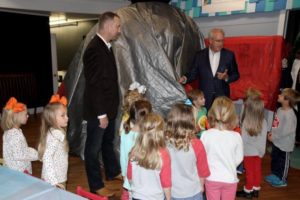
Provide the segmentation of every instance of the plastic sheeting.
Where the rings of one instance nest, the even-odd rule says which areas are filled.
[[[120,90],[120,102],[123,101],[122,97],[132,82],[136,81],[146,86],[147,88],[146,96],[152,104],[154,110],[164,116],[168,111],[171,105],[179,101],[183,101],[186,97],[184,89],[177,81],[181,75],[185,73],[191,64],[194,54],[198,50],[204,47],[204,39],[193,20],[187,16],[177,8],[173,7],[168,4],[155,2],[140,2],[117,10],[117,14],[120,16],[122,24],[122,33],[119,39],[113,43],[113,49],[117,64]],[[83,73],[82,55],[87,45],[96,32],[97,26],[95,26],[87,36],[79,51],[77,53],[70,66],[64,81],[69,101],[68,109],[69,117],[68,138],[71,152],[83,156],[83,152],[86,132],[85,128],[85,124],[82,117],[84,84],[85,84]],[[121,111],[120,110],[117,122],[121,119]],[[120,123],[116,123],[118,127]]]

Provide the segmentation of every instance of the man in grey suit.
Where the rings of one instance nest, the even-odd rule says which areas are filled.
[[[115,123],[119,102],[119,94],[116,62],[112,51],[110,42],[118,38],[121,29],[120,24],[120,19],[117,14],[110,12],[106,12],[99,16],[99,25],[97,33],[87,46],[83,56],[85,82],[84,101],[84,110],[83,112],[84,118],[87,122],[87,135],[84,154],[85,158],[85,164],[88,181],[91,192],[107,197],[113,196],[114,192],[105,186],[102,179],[99,158],[99,153],[101,152],[105,170],[106,179],[111,180],[117,177],[120,177],[120,168],[113,148],[113,144],[115,132]]]
[[[230,91],[229,84],[239,79],[239,73],[234,53],[227,49],[223,48],[224,39],[225,35],[223,30],[218,28],[213,28],[209,33],[209,47],[202,50],[196,53],[191,69],[186,75],[181,77],[179,81],[181,83],[188,83],[198,78],[199,80],[199,89],[203,91],[206,100],[205,105],[208,110],[211,106],[215,98],[219,96],[230,96]]]

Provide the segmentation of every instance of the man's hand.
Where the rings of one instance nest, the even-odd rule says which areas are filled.
[[[228,70],[226,69],[223,73],[221,72],[217,72],[217,78],[221,80],[226,80],[224,81],[228,80],[228,73],[227,75]]]
[[[184,76],[180,77],[181,78],[177,81],[180,82],[178,83],[185,84],[187,80],[187,77],[185,76]]]
[[[109,122],[107,116],[106,117],[100,118],[99,121],[99,127],[101,127],[103,129],[107,128]]]

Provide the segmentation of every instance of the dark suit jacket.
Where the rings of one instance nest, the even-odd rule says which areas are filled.
[[[235,57],[233,52],[224,48],[221,50],[219,66],[218,67],[217,72],[223,72],[226,68],[228,71],[228,81],[220,80],[216,76],[213,76],[210,64],[209,57],[209,50],[210,49],[206,48],[196,53],[191,70],[188,74],[186,74],[187,79],[187,83],[199,78],[199,89],[203,91],[206,101],[206,107],[209,109],[215,97],[222,96],[230,96],[230,92],[229,83],[233,82],[239,79],[239,74]]]
[[[112,51],[109,50],[107,46],[104,42],[99,36],[95,35],[87,47],[83,56],[85,82],[84,101],[84,119],[88,120],[97,119],[97,116],[107,114],[108,118],[111,120],[116,118],[119,102],[118,84],[117,69],[115,59]]]

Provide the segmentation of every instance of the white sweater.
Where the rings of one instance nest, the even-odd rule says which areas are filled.
[[[232,131],[224,130],[220,130],[212,128],[206,131],[204,131],[201,137],[201,140],[206,150],[209,168],[211,173],[207,180],[212,181],[228,183],[234,183],[238,182],[237,174],[236,171],[236,167],[242,162],[243,158],[243,144],[242,139],[239,133]]]
[[[51,128],[49,132],[47,134],[46,146],[42,161],[43,161],[42,172],[42,179],[51,184],[51,185],[55,185],[59,183],[62,183],[67,181],[68,162],[68,152],[65,151],[64,141],[65,137],[64,133],[57,129],[53,129]]]
[[[4,132],[3,139],[3,151],[4,165],[12,169],[23,172],[26,170],[30,173],[32,173],[32,168],[31,161],[34,161],[38,159],[38,154],[36,150],[32,148],[28,147],[27,142],[25,138],[21,129],[14,128]]]

